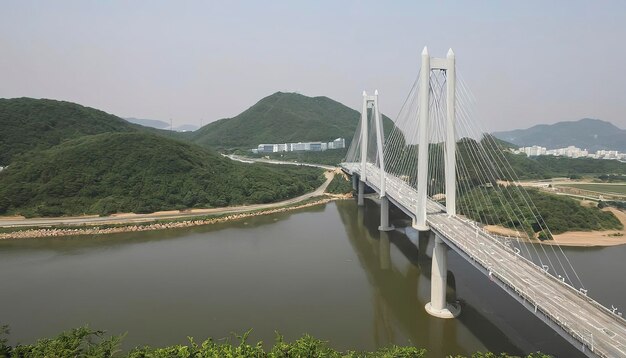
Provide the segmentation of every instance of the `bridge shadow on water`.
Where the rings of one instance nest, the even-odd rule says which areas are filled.
[[[407,344],[407,339],[413,344],[427,348],[431,357],[441,357],[451,354],[469,354],[473,351],[484,349],[494,352],[507,352],[511,354],[521,355],[540,350],[558,357],[581,357],[582,354],[496,286],[453,251],[449,251],[449,262],[447,300],[451,302],[459,301],[462,308],[461,314],[457,319],[446,320],[433,317],[427,314],[424,307],[430,300],[431,259],[433,242],[428,233],[419,233],[411,228],[411,220],[395,208],[391,208],[390,219],[397,229],[382,233],[378,229],[380,214],[378,203],[366,199],[364,207],[357,207],[353,201],[336,202],[337,209],[347,232],[347,236],[372,287],[374,320],[373,339],[378,347],[390,344]]]

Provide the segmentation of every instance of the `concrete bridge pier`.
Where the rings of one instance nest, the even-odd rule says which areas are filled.
[[[358,189],[357,202],[358,206],[364,206],[364,198],[365,184],[363,181],[359,180],[358,185]]]
[[[394,230],[394,226],[389,224],[389,200],[386,196],[382,196],[381,198],[380,211],[380,225],[378,229],[381,231],[389,231]]]
[[[355,174],[353,174],[351,178],[352,180],[352,186],[354,191],[358,190],[358,184],[359,180],[357,175]]]
[[[456,318],[460,313],[460,307],[450,304],[446,302],[447,276],[447,248],[445,244],[439,236],[440,235],[435,234],[435,245],[433,250],[431,276],[431,302],[427,303],[425,306],[426,311],[433,316],[441,318]]]

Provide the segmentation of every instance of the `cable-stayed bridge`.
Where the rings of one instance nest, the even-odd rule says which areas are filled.
[[[455,54],[450,50],[446,58],[432,58],[424,48],[420,72],[399,114],[393,121],[391,133],[384,133],[384,120],[380,112],[377,92],[372,96],[364,94],[361,120],[341,168],[353,178],[353,185],[358,191],[358,204],[363,205],[366,186],[376,192],[381,200],[380,230],[391,230],[388,215],[390,202],[413,219],[413,227],[420,231],[430,231],[435,240],[431,274],[431,301],[424,307],[433,316],[452,319],[461,313],[461,306],[446,302],[447,250],[451,248],[562,336],[588,356],[609,357],[626,357],[626,321],[615,307],[607,308],[590,297],[572,265],[558,245],[542,245],[538,240],[550,240],[552,235],[539,209],[533,204],[533,194],[515,183],[517,178],[509,162],[510,158],[502,144],[476,126],[471,110],[472,96],[462,80],[457,78]]]

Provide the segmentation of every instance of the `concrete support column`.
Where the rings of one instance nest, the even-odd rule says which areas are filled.
[[[436,317],[443,318],[452,318],[457,317],[460,313],[460,308],[447,303],[446,300],[447,276],[447,248],[445,244],[437,234],[435,237],[435,243],[432,260],[431,279],[431,302],[427,303],[425,308],[428,313]]]
[[[352,180],[352,185],[354,191],[358,190],[358,176],[355,174],[353,174],[351,178]]]
[[[383,196],[382,198],[381,196],[380,215],[380,225],[378,229],[381,231],[390,231],[394,229],[393,225],[389,225],[389,200],[387,196]]]
[[[364,206],[364,198],[365,184],[363,181],[359,181],[358,184],[358,191],[357,202],[358,206]]]

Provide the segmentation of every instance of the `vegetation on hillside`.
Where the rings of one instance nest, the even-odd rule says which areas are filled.
[[[69,102],[45,99],[21,98],[13,99],[0,99],[0,166],[8,166],[15,156],[29,151],[46,149],[68,140],[88,135],[116,132],[132,132],[141,131],[175,138],[184,139],[187,134],[154,129],[130,123],[118,117],[93,108],[83,106]]]
[[[606,212],[594,207],[583,207],[577,200],[567,197],[542,192],[536,189],[522,189],[512,186],[507,187],[478,187],[462,195],[457,203],[459,213],[479,222],[490,225],[500,225],[526,233],[531,237],[540,232],[547,226],[553,234],[558,234],[568,231],[581,231],[622,229],[623,227],[619,220],[610,212]],[[530,209],[533,203],[541,217],[536,217]],[[539,237],[545,239],[550,237]],[[545,223],[539,218],[543,218]]]
[[[197,146],[146,133],[106,133],[93,136],[87,136],[68,141],[46,150],[26,153],[0,173],[0,214],[21,214],[27,216],[53,216],[87,214],[109,214],[117,212],[129,212],[144,213],[162,210],[201,207],[219,207],[231,205],[273,202],[297,196],[313,190],[324,181],[320,169],[305,167],[277,167],[269,165],[237,163]]]
[[[547,156],[527,157],[522,154],[517,155],[507,152],[507,156],[520,179],[545,179],[557,177],[566,177],[576,179],[585,176],[595,176],[605,174],[616,174],[621,175],[626,174],[626,163],[615,160],[602,160],[590,158],[574,158]]]
[[[329,184],[326,190],[326,192],[333,194],[345,194],[349,193],[353,190],[351,181],[342,174],[336,174],[333,179]]]
[[[330,141],[339,137],[344,137],[348,143],[354,135],[360,117],[360,113],[346,106],[327,97],[309,97],[295,93],[287,93],[277,92],[263,99],[242,113],[232,118],[222,119],[209,124],[194,132],[192,141],[203,146],[221,149],[251,149],[262,143],[277,143],[319,141]],[[389,119],[385,118],[384,124],[386,129],[390,130],[392,125]]]
[[[70,330],[62,333],[55,338],[41,339],[32,344],[19,344],[15,346],[8,345],[7,340],[4,336],[8,331],[5,327],[0,327],[0,357],[15,357],[42,358],[46,357],[103,358],[119,357],[136,358],[180,358],[203,357],[262,358],[298,358],[302,357],[319,358],[379,357],[416,358],[426,357],[427,350],[410,346],[391,346],[371,352],[348,351],[342,352],[329,347],[327,343],[309,335],[305,335],[293,342],[286,342],[278,333],[273,346],[266,351],[261,341],[253,344],[247,342],[250,331],[240,336],[235,337],[238,342],[218,341],[209,338],[203,342],[197,343],[193,338],[189,338],[189,343],[185,345],[175,345],[164,347],[137,347],[128,352],[121,352],[118,347],[122,340],[120,336],[105,337],[104,332],[92,330],[86,327]],[[498,354],[476,352],[471,358],[515,358],[504,353]],[[525,358],[549,358],[550,356],[538,352],[530,354]],[[464,358],[459,355],[454,358]]]
[[[8,165],[14,156],[32,150],[49,148],[66,140],[88,135],[110,132],[128,132],[136,130],[131,124],[117,117],[95,109],[81,106],[74,103],[44,99],[19,98],[15,99],[0,99],[0,165]]]

